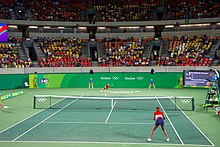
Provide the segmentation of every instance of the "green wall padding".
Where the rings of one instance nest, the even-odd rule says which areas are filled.
[[[91,74],[83,73],[79,73],[57,74],[30,74],[29,78],[29,82],[30,88],[33,88],[33,80],[35,76],[37,79],[37,88],[86,88],[88,87],[88,83],[90,78],[93,78],[95,88],[103,88],[105,84],[110,84],[111,89],[112,88],[145,88],[149,86],[149,82],[151,78],[154,79],[156,87],[159,88],[181,88],[182,86],[179,81],[180,77],[182,77],[182,72],[166,72],[168,73],[163,72],[154,74],[140,72],[136,73],[129,72],[127,73],[111,73],[107,72],[109,73],[97,73]]]
[[[28,82],[29,76],[28,74],[4,74],[2,75],[1,73],[0,78],[0,89],[4,90],[5,89],[9,89],[24,88],[24,82]]]

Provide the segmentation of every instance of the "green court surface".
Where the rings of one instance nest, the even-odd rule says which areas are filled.
[[[110,89],[106,95],[98,89],[91,90],[89,89],[70,89],[19,89],[24,91],[24,94],[2,102],[10,108],[0,111],[0,146],[14,147],[25,146],[58,146],[95,147],[104,146],[108,147],[121,146],[126,147],[169,146],[220,146],[220,142],[218,136],[220,128],[220,117],[215,116],[215,111],[210,108],[207,113],[202,108],[206,95],[207,89],[158,89],[154,90],[142,89]],[[144,98],[148,96],[182,96],[195,98],[195,111],[181,111],[174,105],[174,101],[169,99],[154,99],[143,101],[130,101],[125,99],[139,97]],[[165,113],[167,117],[165,121],[165,126],[171,142],[165,142],[165,137],[160,128],[157,129],[150,143],[146,141],[154,124],[153,115],[156,106],[160,106]],[[58,100],[52,105],[55,109],[33,109],[34,95],[48,95],[71,96],[76,96],[76,98],[65,98]],[[123,98],[126,100],[116,101],[114,107],[110,107],[111,101],[80,100],[84,97],[92,97],[98,99],[102,97],[107,98]],[[17,91],[18,89],[17,89],[0,91],[4,94]],[[184,106],[179,106],[184,110]]]

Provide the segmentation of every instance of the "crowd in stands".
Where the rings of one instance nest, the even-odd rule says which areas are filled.
[[[132,37],[125,40],[120,39],[116,38],[117,39],[111,39],[110,41],[106,41],[105,44],[106,52],[106,56],[105,58],[101,57],[98,58],[98,65],[101,66],[115,66],[113,67],[120,66],[149,66],[151,60],[144,57],[143,58],[143,53],[145,49],[145,44],[146,40],[136,38],[132,38]]]
[[[152,10],[155,10],[158,6],[160,1],[158,0],[152,0],[148,1],[142,0],[118,0],[116,1],[112,0],[108,1],[102,0],[95,0],[94,3],[94,9],[98,12],[96,13],[100,13],[102,18],[102,21],[146,21],[150,19],[150,15]]]
[[[179,38],[174,36],[170,41],[168,51],[166,55],[158,56],[155,63],[159,66],[208,66],[212,65],[214,58],[219,59],[220,57],[220,49],[216,49],[215,52],[216,57],[210,57],[210,50],[215,41],[206,35],[196,36],[189,36],[185,35]],[[40,67],[88,67],[92,66],[92,62],[90,58],[82,58],[82,40],[75,38],[69,38],[57,37],[52,39],[39,37],[35,40],[39,45],[46,57],[38,57]],[[117,38],[104,39],[105,55],[103,56],[98,56],[98,66],[112,67],[133,66],[148,66],[151,64],[151,60],[143,53],[146,52],[146,44],[147,40],[142,38],[140,39],[131,37],[127,39],[121,39]],[[18,68],[33,67],[33,64],[30,58],[24,59],[19,58],[17,43],[18,41],[13,37],[9,37],[8,43],[0,43],[0,68]]]
[[[16,43],[17,41],[17,39],[13,36],[9,36],[8,38],[8,42],[11,43]]]
[[[9,11],[9,7],[0,2],[0,19],[11,19],[10,12]]]
[[[215,53],[215,57],[217,60],[217,66],[220,66],[220,45],[218,49],[216,49]]]
[[[81,67],[92,66],[91,59],[84,58],[81,58],[82,50],[82,48],[81,39],[73,38],[73,39],[69,37],[68,38],[60,37],[58,38],[51,38],[53,39],[45,38],[38,38],[36,41],[38,42],[46,57],[47,58],[38,58],[40,66],[43,67]]]
[[[0,3],[0,19],[11,19],[9,8],[11,8],[16,11],[15,7],[22,7],[22,13],[14,13],[17,15],[17,19],[27,19],[27,11],[33,13],[33,20],[46,21],[82,21],[81,12],[85,13],[94,8],[96,16],[102,17],[98,20],[100,21],[143,21],[156,20],[156,16],[151,15],[153,11],[156,12],[158,7],[163,8],[163,3],[159,0],[108,0],[110,1],[102,0],[94,0],[90,1],[86,0],[82,1],[76,0],[46,0],[48,1],[38,0],[33,1],[27,0],[14,0],[14,3],[11,3],[11,5],[5,5],[4,2]],[[186,0],[167,0],[164,4],[165,13],[171,13],[168,19],[196,19],[201,18],[220,17],[220,0],[211,0],[213,1],[205,0],[192,0],[194,1]],[[93,2],[89,9],[89,2]],[[163,15],[166,16],[166,14]]]
[[[205,18],[216,17],[220,17],[220,0],[192,0],[194,1],[186,0],[167,0],[167,10],[170,11],[171,11],[172,19],[192,19]]]
[[[39,21],[81,21],[80,15],[80,11],[86,11],[88,8],[88,0],[81,1],[77,0],[55,0],[57,1],[51,0],[44,1],[40,0],[31,1],[27,0],[24,0],[23,4],[26,9],[30,9],[30,12],[32,12],[34,18],[32,19]]]
[[[168,52],[168,54],[167,56],[163,56],[157,59],[157,65],[162,66],[210,66],[212,63],[213,58],[206,57],[206,55],[208,55],[210,51],[210,49],[213,44],[213,40],[211,39],[206,35],[202,35],[199,37],[195,35],[196,36],[187,37],[189,36],[185,35],[180,38],[176,37],[175,37],[171,40],[170,41]]]
[[[25,59],[21,59],[18,54],[18,47],[16,45],[17,40],[13,37],[10,37],[8,43],[0,43],[0,68],[21,68],[32,67],[33,65],[33,64],[30,58]]]

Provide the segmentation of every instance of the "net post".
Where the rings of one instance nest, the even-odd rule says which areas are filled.
[[[51,108],[51,98],[52,100],[51,96],[49,97],[50,101],[50,110]]]
[[[34,109],[36,109],[36,96],[34,96],[33,110]]]
[[[113,109],[114,103],[113,97],[111,100],[111,109]]]
[[[195,98],[193,96],[192,99],[192,111],[196,110],[195,109],[195,104],[194,101],[195,103]]]
[[[177,102],[176,101],[177,97],[175,95],[174,99],[175,103],[175,111],[176,109]]]

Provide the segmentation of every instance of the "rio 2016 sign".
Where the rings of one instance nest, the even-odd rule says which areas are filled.
[[[102,76],[101,75],[100,80],[118,80],[122,79],[127,80],[144,80],[144,77],[143,76],[131,77],[127,77],[127,76],[123,78],[121,78],[118,76],[106,77],[108,76]]]
[[[161,73],[153,74],[141,72],[135,73],[130,72],[126,73],[103,73],[99,72],[101,73],[89,74],[80,74],[76,73],[66,74],[30,74],[29,80],[30,86],[30,88],[33,88],[33,78],[37,76],[38,88],[87,88],[89,80],[92,78],[92,79],[94,83],[94,88],[103,88],[106,84],[110,84],[110,88],[147,88],[149,85],[150,79],[154,79],[157,88],[180,88],[178,87],[178,83],[179,77],[183,74],[181,73]]]

